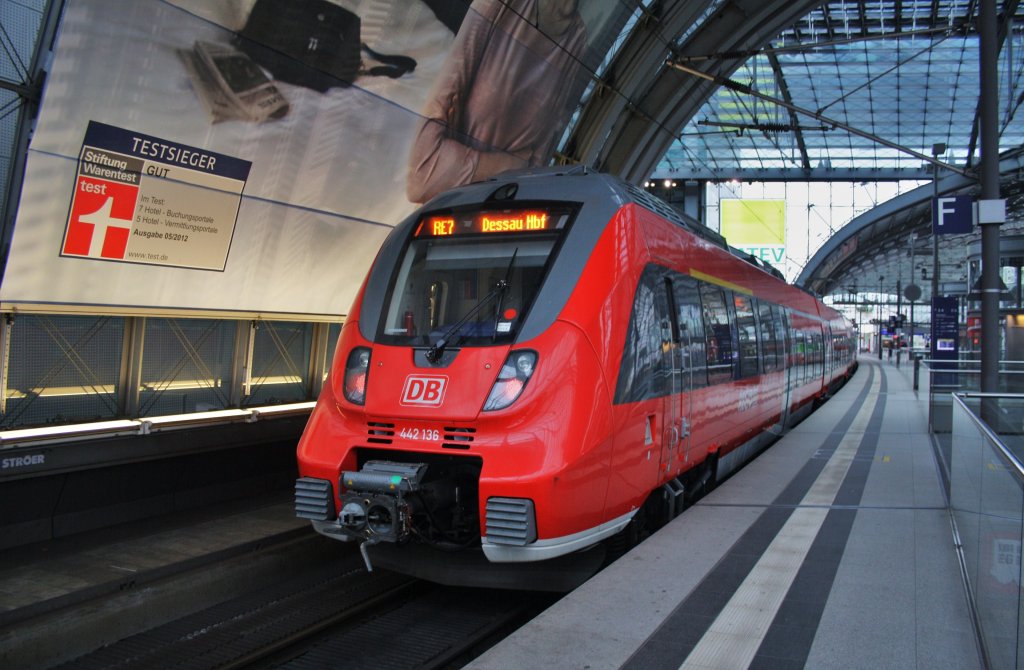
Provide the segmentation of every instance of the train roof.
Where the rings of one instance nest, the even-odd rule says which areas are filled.
[[[668,203],[637,186],[609,174],[597,172],[583,165],[532,168],[505,172],[480,183],[496,183],[519,182],[536,178],[569,177],[587,177],[603,181],[618,191],[622,199],[636,204],[676,224],[693,234],[727,251],[736,257],[783,281],[786,279],[777,268],[740,249],[729,246],[723,236],[695,219],[679,211]],[[570,184],[573,180],[567,180],[566,185]]]
[[[814,295],[787,283],[781,273],[744,252],[730,247],[722,236],[640,188],[611,175],[594,171],[584,166],[561,166],[509,171],[486,180],[465,185],[439,194],[407,217],[384,242],[366,283],[359,328],[367,339],[372,339],[381,313],[390,275],[414,226],[429,212],[481,206],[507,207],[516,203],[553,201],[576,202],[581,206],[579,216],[563,242],[576,253],[560,254],[559,271],[566,278],[577,278],[586,264],[589,253],[605,229],[604,225],[624,206],[632,204],[686,230],[710,248],[744,261],[743,265],[764,279],[770,279],[785,287],[780,295],[789,294],[792,308],[821,318],[834,319],[837,315]],[[545,281],[534,307],[518,333],[526,341],[543,331],[567,299],[575,281]],[[579,225],[583,220],[596,225]],[[539,306],[551,306],[550,310]]]

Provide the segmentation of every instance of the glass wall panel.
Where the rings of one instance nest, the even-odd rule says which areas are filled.
[[[146,320],[140,396],[140,416],[155,416],[229,408],[230,403],[233,355],[237,326],[235,321],[192,319],[168,319],[150,318]]]
[[[0,427],[7,428],[91,421],[116,417],[120,411],[117,391],[125,323],[122,318],[39,315],[21,315],[16,317],[10,327],[11,344],[5,404]]]
[[[243,406],[252,406],[307,401],[308,379],[312,341],[313,325],[309,323],[260,321],[257,328],[253,350],[252,381],[250,393],[243,401]]]
[[[983,428],[983,424],[975,415],[981,402],[998,403],[997,414],[1024,416],[1024,398],[971,399],[971,410],[958,395],[953,402],[950,498],[985,645],[992,668],[1020,668],[1021,598],[1021,549],[1024,536],[1024,483],[1017,462],[1000,447],[1001,440]]]

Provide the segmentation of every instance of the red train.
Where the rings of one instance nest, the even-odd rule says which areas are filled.
[[[298,447],[297,512],[328,537],[359,542],[366,561],[444,582],[563,588],[576,578],[539,581],[537,576],[592,571],[610,549],[637,539],[677,514],[691,500],[758,452],[851,375],[855,368],[852,325],[841,315],[725,244],[715,233],[690,222],[648,193],[613,177],[575,168],[508,175],[441,194],[397,227],[382,246],[341,332],[332,370]]]

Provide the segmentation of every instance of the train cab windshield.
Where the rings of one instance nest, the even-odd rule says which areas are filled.
[[[512,209],[479,209],[427,213],[417,222],[393,273],[378,333],[380,342],[408,346],[484,346],[512,342],[537,294],[573,214],[573,209],[561,204],[555,206],[543,205]]]

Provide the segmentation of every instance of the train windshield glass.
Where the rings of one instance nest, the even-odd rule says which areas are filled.
[[[558,241],[570,215],[568,211],[530,209],[501,214],[477,211],[423,217],[417,227],[393,275],[379,335],[382,342],[410,346],[432,346],[443,340],[447,346],[483,346],[512,341],[540,287]]]

